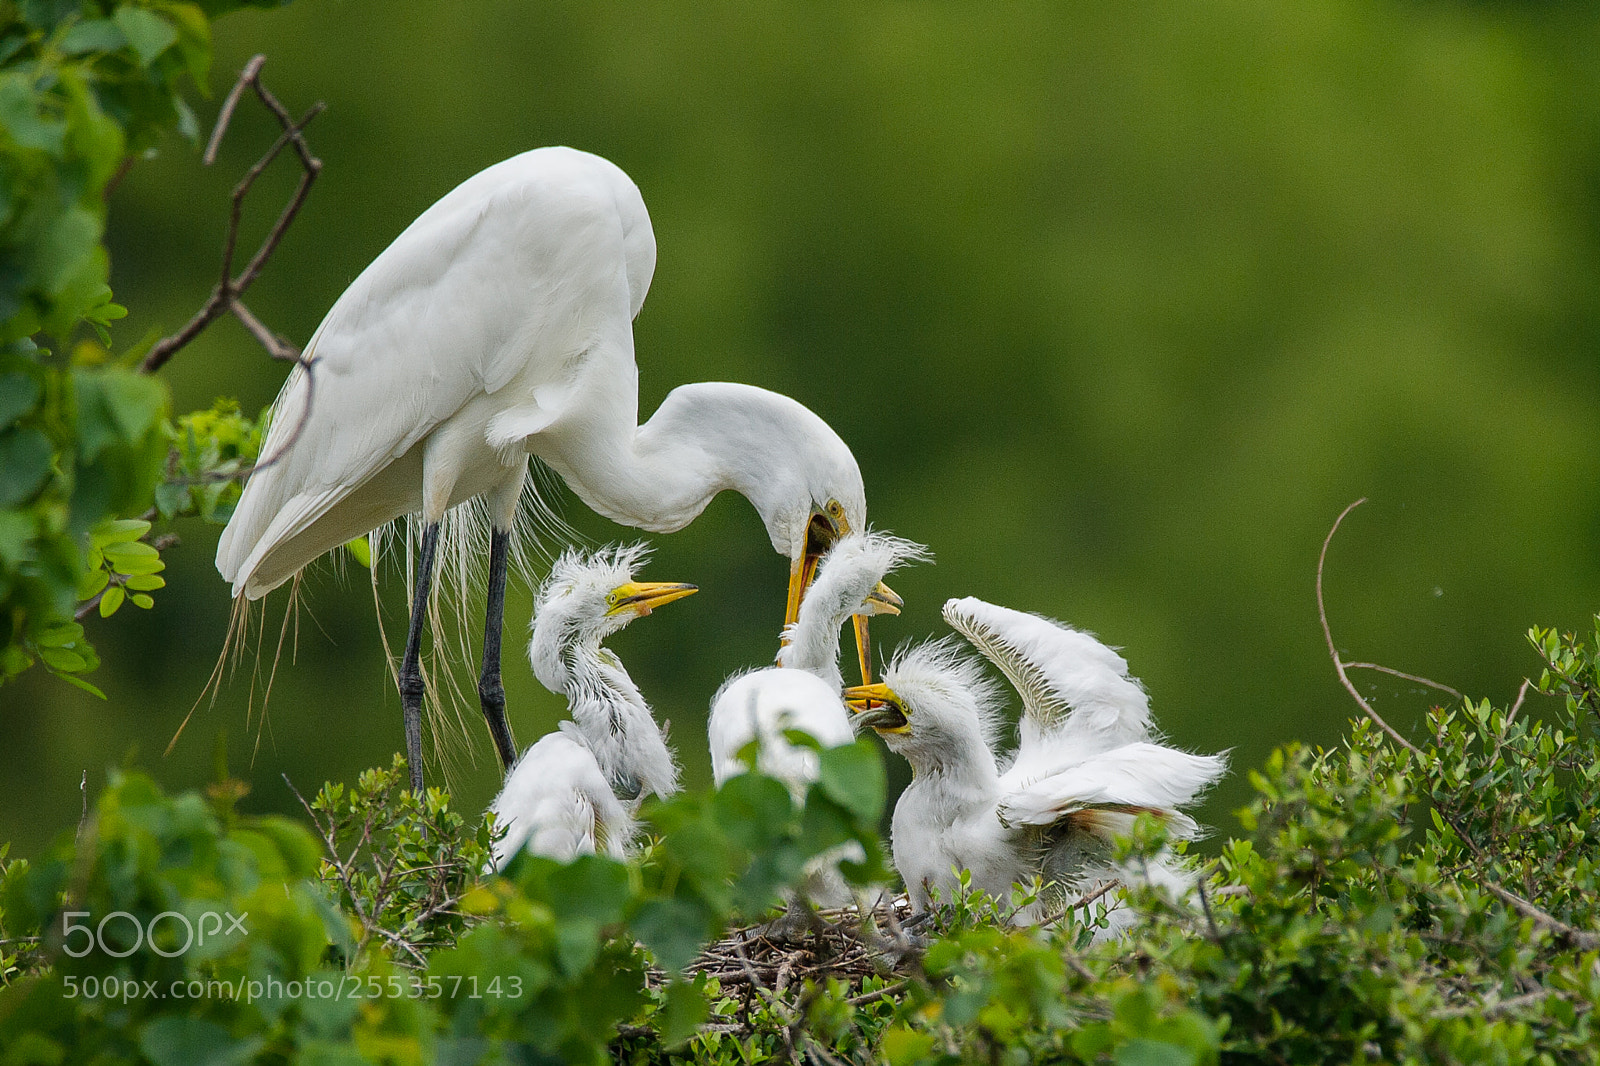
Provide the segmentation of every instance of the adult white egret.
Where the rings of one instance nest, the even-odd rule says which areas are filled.
[[[360,274],[329,311],[280,394],[262,454],[272,458],[253,474],[219,543],[216,564],[237,598],[258,599],[328,551],[399,517],[420,513],[424,528],[399,683],[413,788],[422,788],[420,641],[445,512],[473,498],[487,500],[492,526],[480,703],[504,766],[516,758],[499,675],[504,582],[514,520],[532,454],[550,465],[590,508],[620,523],[658,533],[680,530],[725,488],[744,494],[760,514],[773,548],[791,561],[786,623],[793,622],[818,556],[840,533],[865,527],[866,505],[860,471],[848,447],[822,419],[793,399],[750,386],[707,382],[678,387],[641,426],[632,327],[654,272],[656,245],[643,198],[625,172],[602,158],[565,147],[525,152],[472,176],[423,213]]]
[[[969,598],[946,602],[944,617],[1009,678],[1024,701],[1019,746],[1005,761],[996,757],[999,693],[974,660],[960,654],[951,637],[898,654],[879,683],[845,690],[859,721],[872,727],[913,766],[914,778],[897,802],[892,821],[892,854],[916,908],[927,908],[934,886],[947,893],[957,886],[956,869],[970,870],[973,885],[1004,901],[1014,884],[1038,877],[1056,885],[1057,898],[1038,901],[1020,916],[1026,921],[1069,890],[1098,879],[1130,875],[1111,866],[1110,841],[1144,811],[1162,820],[1177,839],[1194,836],[1196,824],[1180,810],[1225,772],[1224,757],[1192,755],[1154,742],[1146,696],[1119,655],[1089,635],[1041,618]],[[1177,865],[1161,859],[1139,874],[1173,889],[1187,884]]]
[[[602,645],[605,639],[655,608],[696,592],[696,585],[633,581],[633,574],[649,555],[644,544],[584,554],[570,550],[556,562],[538,594],[528,653],[536,675],[548,689],[567,698],[571,720],[530,747],[514,765],[491,809],[507,832],[494,848],[497,869],[522,847],[560,860],[598,849],[620,856],[633,836],[633,814],[646,792],[665,798],[678,789],[677,767],[663,732],[620,660]]]
[[[815,749],[789,741],[787,731],[807,733],[824,749],[854,742],[856,730],[840,694],[843,683],[838,663],[841,625],[855,615],[858,639],[865,634],[865,618],[875,614],[898,614],[903,602],[881,579],[899,563],[925,557],[922,546],[884,534],[855,532],[840,537],[824,555],[795,623],[786,628],[777,666],[737,675],[726,682],[714,697],[707,730],[716,785],[750,769],[740,754],[752,741],[758,742],[757,765],[761,772],[786,783],[796,804],[803,802],[808,787],[819,775],[819,759]],[[802,892],[811,901],[827,908],[852,903],[854,894],[836,868],[840,860],[862,861],[859,846],[847,845],[810,862]],[[792,905],[774,932],[785,934],[806,919]],[[863,656],[863,675],[871,668]]]

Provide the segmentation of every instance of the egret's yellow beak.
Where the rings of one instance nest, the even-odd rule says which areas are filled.
[[[904,600],[884,583],[880,581],[864,602],[862,612],[852,616],[858,653],[858,660],[862,685],[869,684],[873,681],[871,647],[868,624],[870,616],[884,614],[899,615]]]
[[[904,734],[910,732],[909,713],[900,697],[884,683],[870,683],[846,688],[842,695],[847,705],[854,714],[853,724],[857,728],[870,727],[880,733]]]
[[[658,606],[691,595],[699,590],[696,585],[684,583],[649,582],[629,582],[615,588],[607,597],[607,615],[615,615],[630,610],[642,618]]]
[[[800,605],[814,577],[821,558],[838,538],[849,532],[849,526],[842,516],[835,518],[820,512],[814,512],[807,524],[805,550],[792,562],[784,623],[785,628],[797,621]]]

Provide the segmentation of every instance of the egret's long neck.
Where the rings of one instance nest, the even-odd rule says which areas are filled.
[[[733,474],[738,442],[729,442],[727,432],[711,432],[712,425],[698,425],[675,417],[666,403],[648,423],[637,425],[637,386],[626,390],[615,388],[603,409],[587,411],[581,419],[564,419],[528,442],[533,452],[554,468],[588,507],[622,524],[655,532],[673,532],[690,523],[719,491],[739,487]]]
[[[567,694],[572,718],[584,735],[604,775],[623,792],[652,792],[663,798],[677,791],[677,770],[669,748],[642,695],[617,657],[596,643],[582,643],[570,648],[566,658],[568,670]]]
[[[848,449],[819,417],[791,399],[756,387],[712,382],[684,385],[671,392],[648,422],[637,426],[636,384],[630,376],[625,389],[615,381],[617,392],[561,418],[526,441],[529,449],[555,469],[590,508],[618,522],[654,532],[673,532],[690,523],[719,491],[732,489],[749,499],[763,519],[775,550],[792,559],[801,547],[791,543],[803,531],[810,504],[807,476],[820,466],[854,467]]]
[[[843,689],[843,679],[838,663],[841,627],[849,614],[848,610],[840,611],[824,589],[813,588],[812,593],[802,603],[797,620],[786,632],[788,642],[779,651],[778,665],[812,673],[837,690]]]
[[[993,797],[999,789],[999,774],[996,760],[976,723],[959,720],[943,722],[936,733],[919,739],[905,754],[918,780],[926,780],[929,786],[976,800]]]

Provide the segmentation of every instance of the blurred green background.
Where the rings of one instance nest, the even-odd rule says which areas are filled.
[[[1321,539],[1343,506],[1366,495],[1329,553],[1328,610],[1343,651],[1506,702],[1537,663],[1522,634],[1531,623],[1586,629],[1600,592],[1600,9],[1589,3],[1308,2],[920,4],[394,2],[301,0],[284,10],[223,18],[211,100],[197,103],[203,128],[249,55],[266,52],[265,82],[294,111],[327,101],[309,136],[326,170],[249,303],[273,327],[302,345],[345,285],[424,207],[476,170],[531,146],[566,143],[611,157],[640,184],[657,230],[660,266],[636,330],[644,409],[686,380],[739,379],[792,394],[826,417],[856,449],[875,525],[930,544],[938,560],[893,579],[909,608],[873,627],[882,646],[942,631],[942,600],[967,593],[1067,620],[1123,648],[1171,739],[1193,750],[1233,749],[1236,772],[1203,813],[1224,830],[1248,790],[1243,773],[1282,740],[1336,741],[1355,707],[1336,684],[1317,623],[1313,586]],[[199,709],[170,757],[161,751],[200,696],[221,648],[231,603],[211,563],[217,529],[183,524],[157,608],[90,625],[102,654],[103,704],[36,671],[0,693],[0,836],[28,855],[79,816],[79,781],[131,756],[174,788],[207,781],[219,732],[256,809],[290,809],[284,772],[304,791],[388,759],[401,744],[399,699],[387,676],[365,572],[321,565],[308,580],[295,657],[279,668],[266,718],[258,717],[285,597],[271,599],[260,671],[247,662]],[[673,731],[691,785],[709,781],[703,726],[707,698],[730,670],[771,661],[787,573],[746,502],[726,494],[684,532],[660,539],[646,578],[698,581],[703,592],[634,626],[613,643]],[[131,311],[117,344],[181,325],[213,284],[229,189],[276,132],[257,106],[245,104],[214,169],[178,140],[131,172],[112,202],[114,286]],[[285,373],[227,321],[178,356],[166,372],[182,411],[231,395],[252,412],[270,401]],[[531,598],[518,586],[508,601],[507,691],[522,744],[552,727],[563,707],[533,681],[520,652]],[[1370,673],[1357,680],[1398,727],[1413,730],[1433,697],[1415,685]],[[486,805],[498,780],[476,708],[467,707],[476,754],[450,775],[466,806]],[[267,179],[248,213],[259,234],[297,177],[287,159]],[[563,495],[565,517],[596,543],[632,536]],[[390,640],[404,639],[401,580],[384,575]]]

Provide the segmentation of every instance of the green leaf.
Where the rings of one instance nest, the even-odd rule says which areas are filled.
[[[594,855],[584,855],[552,871],[548,881],[550,892],[549,904],[559,919],[586,918],[603,925],[619,921],[629,897],[629,880],[627,867],[613,860]]]
[[[178,39],[177,30],[167,21],[149,10],[129,5],[117,7],[113,17],[117,26],[121,29],[143,65],[147,66]]]
[[[1134,1038],[1115,1050],[1112,1061],[1118,1066],[1194,1066],[1198,1059],[1192,1050],[1168,1043],[1141,1038]]]
[[[166,584],[165,579],[155,574],[142,574],[128,577],[123,583],[128,590],[136,592],[148,592],[163,588]]]
[[[897,1027],[889,1030],[884,1034],[881,1049],[885,1059],[892,1066],[909,1066],[922,1061],[931,1055],[935,1042],[934,1034]]]
[[[676,971],[689,963],[714,933],[714,922],[704,907],[691,901],[673,898],[646,901],[629,921],[630,930],[655,954],[660,964],[666,969]]]
[[[248,1061],[261,1046],[260,1037],[236,1040],[221,1026],[206,1019],[170,1015],[157,1018],[146,1026],[140,1037],[139,1046],[147,1058],[157,1066],[231,1066]]]
[[[681,1044],[695,1035],[698,1025],[706,1019],[709,1013],[709,1007],[701,990],[693,983],[679,979],[670,982],[665,989],[664,1001],[656,1018],[662,1046],[669,1049]]]
[[[66,129],[63,121],[40,118],[37,110],[36,97],[31,78],[21,72],[10,71],[0,74],[0,127],[21,147],[44,152],[54,157],[62,156],[65,140]]]
[[[77,587],[76,592],[78,600],[88,600],[105,588],[109,581],[110,574],[101,567],[87,572]]]
[[[72,673],[65,673],[53,672],[54,676],[67,683],[106,701],[107,697],[103,691],[96,686],[82,678]]]
[[[153,598],[147,594],[143,593],[134,593],[128,597],[131,602],[142,609],[151,609],[154,604]]]
[[[0,430],[7,429],[19,418],[31,411],[37,405],[41,392],[39,385],[33,376],[21,371],[0,375]]]
[[[38,651],[39,657],[47,666],[54,670],[66,673],[73,673],[82,671],[89,665],[84,657],[71,649],[56,647],[40,647]]]
[[[159,422],[165,412],[167,404],[167,388],[160,379],[120,368],[113,368],[106,371],[102,380],[105,402],[126,441],[136,443]]]
[[[91,52],[116,52],[127,44],[128,40],[124,33],[115,22],[105,19],[92,19],[80,22],[70,28],[60,41],[57,47],[65,54],[73,55]]]
[[[52,447],[43,433],[31,428],[0,432],[0,507],[6,507],[23,502],[33,497],[51,474]]]
[[[152,545],[138,541],[107,544],[102,550],[106,559],[119,566],[123,563],[143,559],[157,558],[159,553]]]
[[[14,510],[2,510],[0,514],[0,563],[8,567],[16,567],[33,555],[32,543],[36,528],[34,516],[26,511]]]
[[[372,563],[369,540],[364,536],[348,541],[344,546],[353,558],[365,568],[371,570]]]
[[[884,810],[886,783],[882,760],[875,748],[861,741],[827,749],[820,753],[819,784],[827,795],[864,822],[875,823]]]
[[[49,626],[38,636],[37,642],[40,646],[59,647],[66,647],[84,639],[84,630],[82,625],[74,621],[68,621]]]
[[[107,545],[137,541],[150,531],[151,522],[141,519],[122,519],[104,522],[91,533],[95,542],[103,546]]]
[[[103,619],[109,617],[117,611],[123,603],[126,594],[120,586],[113,586],[107,589],[98,606],[98,612]]]

